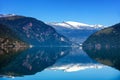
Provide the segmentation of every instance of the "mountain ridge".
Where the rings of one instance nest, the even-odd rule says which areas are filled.
[[[98,25],[90,25],[82,23],[70,21],[66,21],[68,22],[54,23],[46,23],[56,29],[57,32],[63,35],[69,39],[71,41],[78,44],[81,44],[93,33],[106,27],[103,26],[101,25],[96,26]]]
[[[99,31],[98,31],[90,36],[83,44],[83,47],[87,48],[91,48],[89,47],[94,48],[100,49],[103,48],[115,48],[120,47],[119,44],[120,46],[120,40],[119,42],[120,38],[120,23],[119,23],[117,24],[116,24],[107,28],[103,29]]]
[[[72,21],[65,21],[61,22],[50,22],[46,23],[48,24],[55,27],[60,27],[61,26],[65,28],[74,29],[99,29],[100,28],[101,29],[105,27],[105,26],[99,24],[91,25],[83,23]]]
[[[1,17],[0,20],[0,24],[3,24],[9,26],[10,29],[17,34],[19,38],[20,37],[24,42],[26,42],[31,45],[49,46],[66,45],[70,44],[69,40],[62,35],[56,32],[56,30],[50,26],[39,20],[31,17],[29,17],[18,15],[7,15],[9,16]]]

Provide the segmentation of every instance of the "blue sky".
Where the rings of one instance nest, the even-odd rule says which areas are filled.
[[[120,22],[120,0],[0,0],[0,14],[5,14],[12,13],[21,15],[34,17],[45,22],[54,22],[71,21],[76,21],[89,24],[97,24],[108,25],[112,25],[117,23]]]

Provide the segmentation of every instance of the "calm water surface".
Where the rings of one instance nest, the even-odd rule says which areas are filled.
[[[85,52],[80,48],[73,48],[63,47],[65,48],[59,47],[60,48],[56,47],[42,47],[38,48],[33,48],[22,51],[14,50],[8,50],[8,51],[0,49],[0,76],[1,74],[0,80],[120,80],[120,74],[118,53],[119,53],[118,51],[119,49],[116,50],[112,49],[114,51],[106,50],[98,50],[100,51],[95,50],[85,51]],[[112,56],[112,57],[110,56],[111,54]],[[86,53],[87,51],[87,55]]]

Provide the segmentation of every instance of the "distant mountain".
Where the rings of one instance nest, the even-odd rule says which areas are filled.
[[[83,43],[86,39],[87,37],[88,39],[88,35],[89,36],[93,33],[104,28],[104,26],[102,25],[91,25],[77,22],[69,21],[65,22],[61,22],[61,23],[54,22],[56,23],[52,22],[54,23],[46,23],[49,25],[54,27],[58,32],[59,33],[65,36],[70,39],[70,40],[79,44]]]
[[[86,48],[98,48],[96,49],[105,48],[115,48],[120,47],[120,23],[115,25],[114,25],[110,27],[103,29],[93,34],[84,42],[83,47]]]
[[[0,17],[10,17],[15,16],[15,14],[0,14]]]
[[[7,15],[0,15],[0,24],[6,25],[9,29],[11,29],[12,32],[14,32],[13,36],[15,35],[23,41],[27,43],[27,44],[39,46],[61,46],[70,45],[71,43],[67,38],[62,35],[58,34],[55,30],[55,29],[39,20],[36,19],[31,17],[20,16],[20,15],[9,14]],[[7,34],[10,34],[8,31]],[[0,34],[2,34],[1,32]],[[7,29],[6,30],[7,32]]]
[[[90,30],[95,29],[101,29],[105,26],[101,25],[91,25],[77,22],[71,21],[65,21],[67,22],[56,23],[58,22],[48,23],[48,24],[52,25],[57,28],[58,26],[61,27],[71,29],[83,29],[81,30],[85,29],[86,31],[86,29]]]

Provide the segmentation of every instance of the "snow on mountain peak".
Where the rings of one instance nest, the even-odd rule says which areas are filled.
[[[0,17],[8,17],[15,16],[15,14],[0,14]]]
[[[90,25],[82,23],[71,21],[66,21],[68,22],[64,22],[76,27],[81,26],[90,26]]]
[[[59,23],[55,22],[51,22],[53,23],[48,23],[46,24],[53,26],[54,27],[58,26],[57,27],[59,26],[60,27],[73,29],[73,27],[69,25],[64,22],[57,22]]]
[[[62,22],[58,23],[60,22],[56,23],[58,22],[54,23],[47,23],[47,24],[52,26],[56,28],[61,27],[71,29],[101,29],[105,27],[102,25],[97,24],[99,25],[91,25],[78,22],[70,21],[65,21],[67,22]]]

